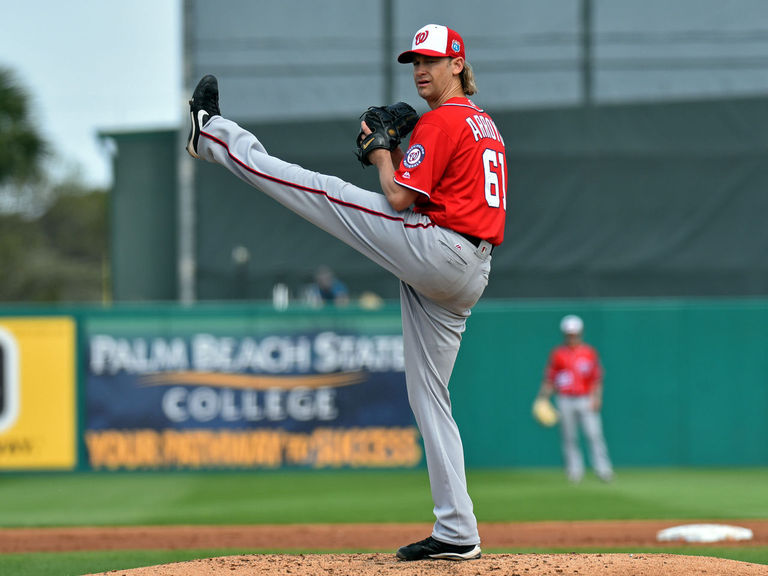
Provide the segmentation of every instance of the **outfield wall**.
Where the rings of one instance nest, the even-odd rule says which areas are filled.
[[[380,309],[275,310],[266,304],[238,305],[79,307],[50,309],[12,308],[0,309],[0,470],[224,469],[300,467],[410,467],[423,465],[423,457],[405,395],[398,304],[389,303]],[[606,373],[604,419],[607,441],[616,466],[768,466],[768,299],[721,300],[483,301],[473,311],[451,385],[454,413],[462,431],[468,467],[559,466],[560,458],[557,430],[538,427],[529,414],[549,350],[559,342],[558,322],[565,313],[578,313],[585,319],[585,338],[601,352]]]
[[[564,313],[578,312],[585,320],[585,339],[599,348],[605,369],[604,426],[609,449],[617,466],[693,466],[768,465],[768,301],[747,300],[699,300],[532,302],[485,302],[473,315],[453,379],[454,412],[465,439],[468,465],[477,466],[543,466],[560,464],[559,444],[556,432],[535,426],[530,418],[530,405],[539,385],[549,348],[559,342],[558,323]]]

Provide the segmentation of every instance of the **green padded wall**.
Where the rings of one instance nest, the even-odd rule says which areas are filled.
[[[475,466],[541,466],[560,465],[558,431],[537,426],[529,412],[540,383],[549,350],[561,340],[558,330],[559,318],[568,313],[579,313],[585,321],[585,339],[599,349],[606,370],[604,424],[608,447],[618,466],[737,465],[768,465],[768,301],[746,299],[742,300],[644,300],[480,302],[469,319],[467,334],[454,372],[451,389],[454,411],[465,441],[467,464]]]

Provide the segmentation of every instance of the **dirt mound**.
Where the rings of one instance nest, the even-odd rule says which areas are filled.
[[[285,555],[266,555],[230,556],[105,573],[114,576],[237,576],[297,574],[303,576],[474,576],[482,575],[527,576],[578,574],[608,576],[687,576],[706,574],[727,574],[731,576],[765,576],[768,571],[766,566],[707,557],[655,554],[488,554],[477,560],[456,563],[443,561],[399,562],[390,554],[345,554]]]

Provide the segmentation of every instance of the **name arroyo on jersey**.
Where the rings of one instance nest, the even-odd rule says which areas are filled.
[[[490,118],[477,114],[471,117],[467,117],[466,121],[470,128],[473,136],[476,142],[483,138],[489,138],[501,142],[504,146],[504,142],[502,137],[494,122]]]

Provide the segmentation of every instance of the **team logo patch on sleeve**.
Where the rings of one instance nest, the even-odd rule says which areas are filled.
[[[403,162],[406,168],[412,169],[419,165],[423,161],[425,154],[425,150],[423,146],[419,144],[415,144],[410,146],[405,155]]]

